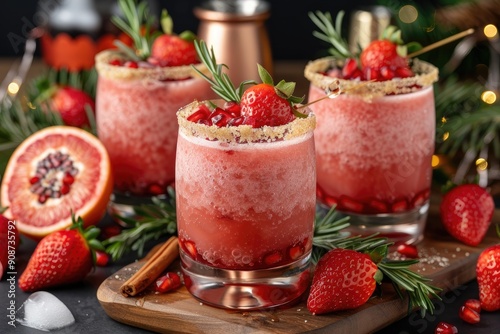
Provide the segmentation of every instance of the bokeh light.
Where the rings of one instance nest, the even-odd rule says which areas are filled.
[[[476,168],[483,171],[487,169],[488,165],[488,163],[486,159],[482,158],[478,158],[475,163],[476,163]]]
[[[439,156],[435,155],[432,156],[431,164],[433,168],[438,167],[440,164],[440,160]]]
[[[490,38],[494,38],[497,36],[498,32],[498,30],[496,26],[492,24],[489,24],[484,27],[483,31],[486,37]]]
[[[481,95],[481,100],[488,104],[493,104],[496,102],[497,96],[496,98],[496,93],[492,91],[484,91]]]
[[[406,5],[402,7],[401,7],[399,11],[399,19],[404,23],[412,23],[416,21],[418,17],[418,12],[416,8],[414,6],[410,5]]]

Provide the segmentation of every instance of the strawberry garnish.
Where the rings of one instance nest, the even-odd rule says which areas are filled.
[[[83,222],[80,218],[75,221],[69,230],[56,231],[43,238],[38,244],[34,251],[26,268],[19,279],[19,287],[24,291],[36,291],[58,286],[79,282],[89,273],[92,268],[95,261],[95,250],[105,250],[102,246],[95,238],[99,235],[100,231],[97,227],[91,226],[83,230]]]
[[[484,250],[480,255],[477,261],[476,268],[477,279],[479,288],[479,293],[481,308],[486,311],[493,311],[500,310],[500,245],[495,245]]]
[[[341,310],[353,309],[362,305],[369,299],[375,289],[377,281],[380,276],[376,275],[377,271],[377,266],[368,255],[352,250],[338,249],[334,249],[325,254],[319,261],[316,267],[311,287],[311,290],[307,300],[307,307],[312,314],[321,314]]]
[[[455,238],[467,245],[476,246],[482,241],[490,225],[494,209],[494,202],[490,194],[483,188],[476,184],[463,184],[453,188],[444,195],[440,208],[440,213],[442,222],[446,230]]]
[[[295,83],[282,80],[275,85],[271,76],[263,66],[257,64],[258,70],[262,83],[257,83],[251,80],[241,82],[237,89],[227,75],[221,71],[225,65],[217,63],[212,48],[210,52],[203,41],[195,41],[194,43],[198,56],[211,73],[213,77],[209,77],[194,67],[201,76],[211,84],[212,88],[220,97],[226,101],[223,108],[215,107],[211,111],[205,106],[201,106],[192,114],[187,119],[194,122],[207,125],[228,126],[249,125],[255,128],[266,126],[277,126],[286,124],[292,121],[297,117],[308,117],[300,112],[293,106],[303,101],[303,97],[297,97],[292,95],[295,88]],[[252,85],[245,90],[245,85]]]
[[[180,66],[193,64],[197,62],[197,56],[193,41],[197,38],[191,31],[185,31],[179,35],[173,34],[173,21],[167,11],[163,9],[161,23],[164,34],[157,36],[152,45],[151,56],[154,59],[153,62],[161,66]]]

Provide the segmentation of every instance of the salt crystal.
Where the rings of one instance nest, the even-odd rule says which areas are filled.
[[[21,325],[37,329],[43,331],[48,331],[60,329],[69,326],[75,322],[75,318],[65,304],[52,294],[44,291],[39,291],[30,295],[26,301],[20,307],[16,314],[16,319]]]

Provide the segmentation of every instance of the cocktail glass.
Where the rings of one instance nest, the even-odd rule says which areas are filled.
[[[315,187],[316,179],[313,131],[316,118],[311,114],[306,118],[298,118],[288,124],[274,127],[253,128],[247,125],[221,127],[199,124],[187,120],[200,103],[196,102],[178,111],[179,129],[176,168],[176,185],[177,221],[181,262],[186,286],[192,295],[203,302],[218,307],[234,309],[255,309],[275,307],[292,303],[299,298],[308,287],[316,202]]]
[[[96,66],[98,73],[98,81],[96,101],[96,117],[98,136],[107,149],[110,157],[115,183],[111,209],[115,212],[125,214],[130,210],[131,206],[145,201],[152,196],[166,193],[166,188],[175,181],[175,161],[178,125],[176,115],[177,110],[198,98],[203,99],[213,98],[214,94],[208,83],[204,80],[189,66],[165,67],[152,66],[145,62],[139,64],[139,68],[130,68],[125,65],[113,65],[114,63],[125,64],[126,60],[123,55],[115,51],[104,51],[96,56]]]
[[[316,115],[318,124],[315,132],[317,168],[318,197],[322,204],[328,207],[335,205],[339,211],[350,216],[351,230],[354,234],[368,235],[376,232],[396,242],[416,243],[422,239],[428,211],[432,172],[431,161],[434,150],[435,128],[435,110],[433,84],[438,78],[438,70],[433,66],[417,59],[413,60],[414,77],[380,82],[363,82],[335,78],[335,68],[341,69],[341,65],[331,58],[323,58],[311,62],[306,66],[305,75],[310,82],[309,101],[325,97],[325,88],[338,79],[342,94],[334,98],[321,100],[310,107]],[[325,75],[328,71],[334,75]]]

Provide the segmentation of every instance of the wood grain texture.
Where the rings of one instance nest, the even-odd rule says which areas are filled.
[[[407,315],[407,302],[399,299],[389,283],[385,283],[381,286],[380,293],[373,297],[364,305],[355,310],[339,312],[318,316],[311,315],[307,309],[304,300],[293,306],[286,309],[259,311],[230,311],[207,306],[193,298],[184,287],[172,293],[162,294],[147,291],[136,297],[123,297],[119,290],[121,285],[145,263],[138,261],[123,268],[103,282],[97,292],[97,297],[104,310],[109,316],[117,321],[156,332],[167,333],[260,333],[272,334],[315,333],[368,333],[378,330]],[[426,237],[418,246],[421,256],[419,264],[415,265],[412,269],[427,277],[432,278],[434,284],[448,291],[475,279],[475,265],[480,252],[487,247],[500,242],[494,231],[493,224],[487,236],[478,247],[469,247],[455,240],[445,232],[435,212],[431,212],[426,231]],[[500,224],[500,211],[496,210],[493,221]],[[178,270],[179,266],[178,262],[173,264],[171,270]],[[397,253],[393,252],[390,256],[397,257]]]

